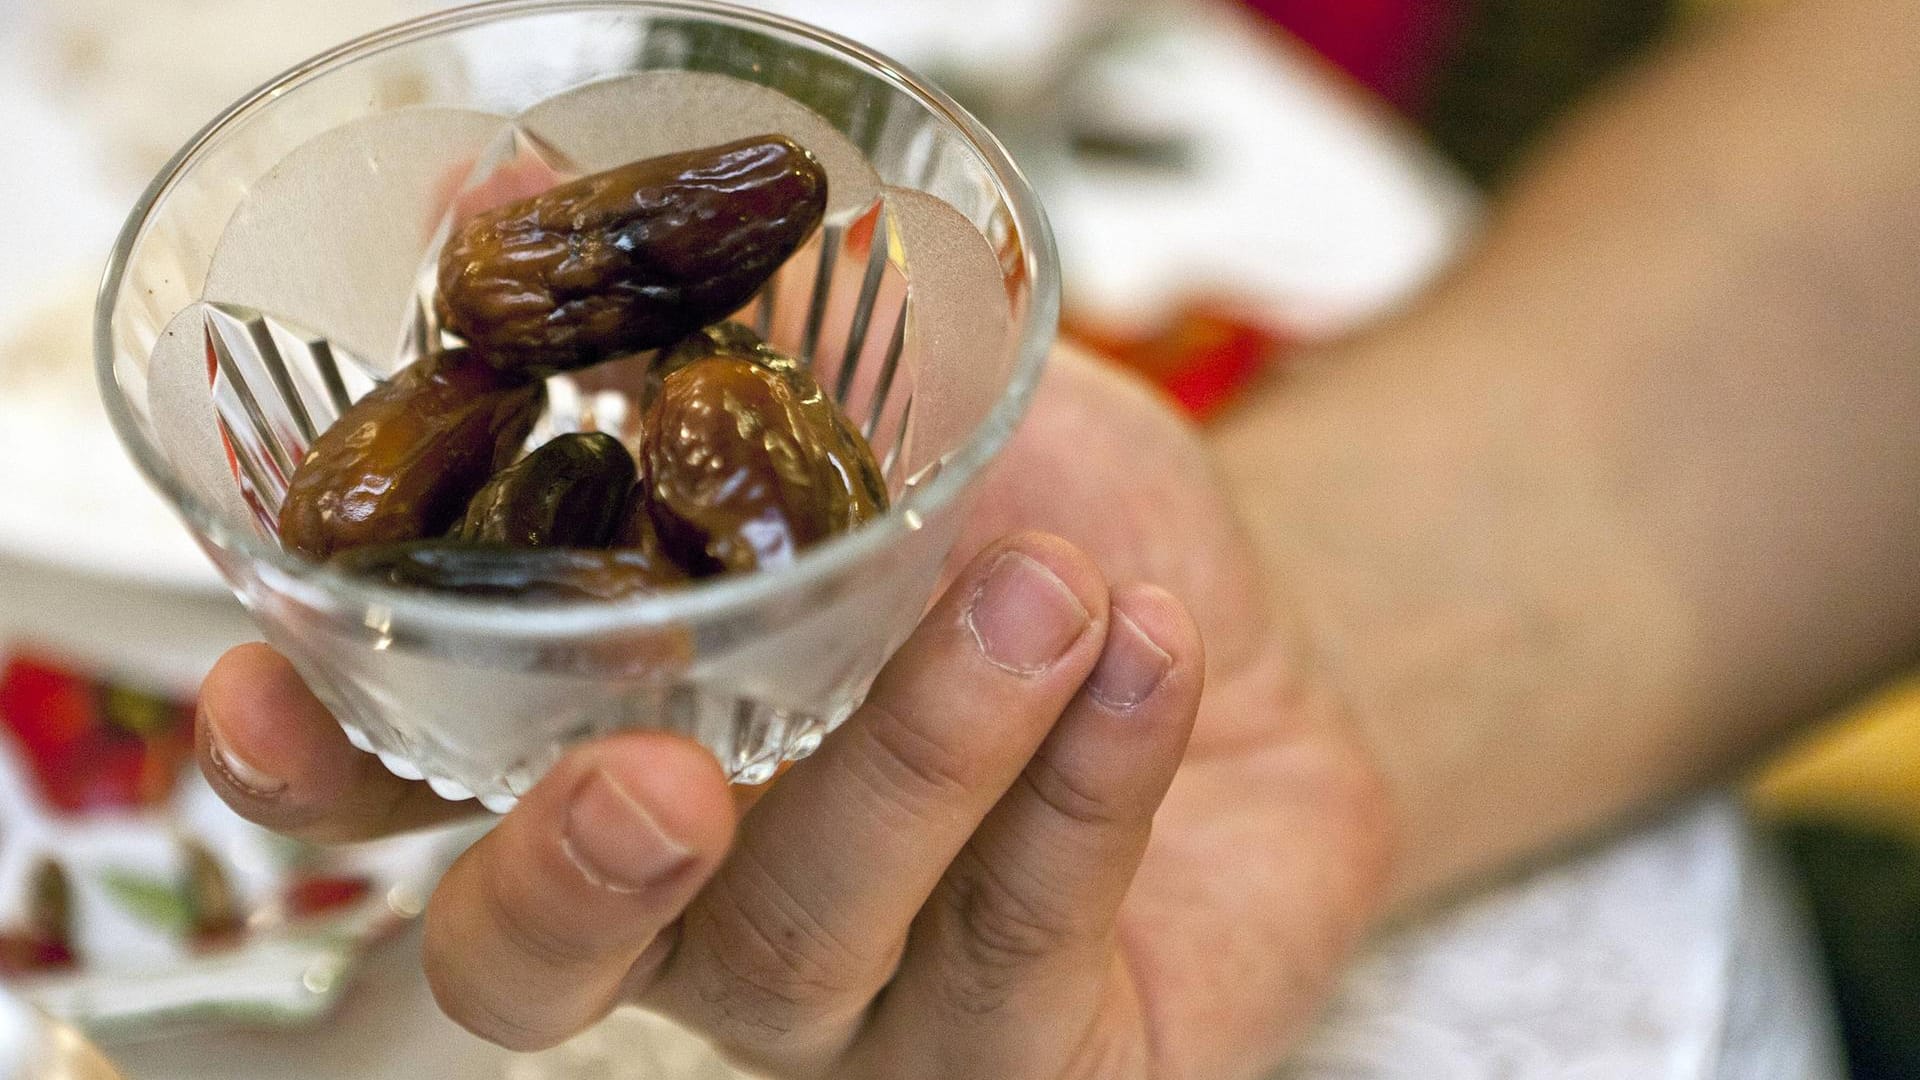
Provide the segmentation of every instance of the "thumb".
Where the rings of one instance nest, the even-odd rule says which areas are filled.
[[[637,962],[658,963],[671,939],[663,937],[721,861],[731,840],[735,814],[729,789],[714,757],[693,742],[660,733],[636,733],[612,738],[569,754],[489,834],[462,855],[442,881],[427,911],[425,951],[428,976],[436,997],[448,1015],[477,1034],[514,1050],[534,1050],[557,1044],[603,1017],[617,1001]]]

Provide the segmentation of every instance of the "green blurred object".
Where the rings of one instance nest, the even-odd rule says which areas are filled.
[[[1599,3],[1558,0],[1475,0],[1448,63],[1434,88],[1424,121],[1433,142],[1480,184],[1497,186],[1546,127],[1577,99],[1635,59],[1676,20],[1674,0],[1611,0]]]
[[[1775,825],[1782,847],[1798,871],[1810,904],[1828,965],[1852,1075],[1857,1080],[1920,1080],[1920,846],[1903,834],[1849,821],[1809,819],[1783,821]]]

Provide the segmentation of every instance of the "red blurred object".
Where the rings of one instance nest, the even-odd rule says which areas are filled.
[[[0,932],[0,976],[16,976],[70,969],[77,965],[76,957],[69,945],[64,942],[18,931]]]
[[[297,919],[318,916],[356,903],[367,895],[372,883],[364,877],[315,876],[298,879],[287,887],[284,899],[289,918]]]
[[[1271,364],[1283,356],[1290,342],[1287,336],[1215,302],[1200,301],[1182,307],[1166,325],[1146,334],[1120,334],[1070,316],[1063,323],[1064,335],[1155,382],[1195,419],[1204,420],[1218,413]]]
[[[1271,19],[1405,113],[1417,114],[1467,11],[1467,0],[1345,0],[1339,4],[1319,0],[1243,0],[1250,7]]]
[[[0,675],[0,720],[11,733],[48,803],[65,813],[151,808],[166,802],[192,749],[192,706],[84,677],[47,660],[23,654],[11,657]]]
[[[879,217],[879,214],[866,214],[847,227],[842,243],[846,252],[853,255],[864,255],[869,251],[873,243]]]

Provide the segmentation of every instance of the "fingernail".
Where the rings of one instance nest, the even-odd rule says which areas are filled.
[[[584,780],[569,807],[562,844],[567,856],[591,883],[611,891],[629,893],[656,887],[684,871],[694,860],[693,850],[670,836],[643,804],[602,768]]]
[[[1164,681],[1172,666],[1172,657],[1122,612],[1115,611],[1103,653],[1088,681],[1088,689],[1091,696],[1109,708],[1123,711],[1134,708],[1153,694]]]
[[[287,783],[252,763],[229,747],[224,741],[217,723],[203,709],[202,726],[208,741],[207,749],[210,762],[228,784],[253,797],[264,799],[273,797],[285,789]]]
[[[1075,642],[1089,621],[1089,614],[1070,589],[1044,565],[1019,552],[1007,552],[998,559],[972,599],[967,616],[968,625],[985,657],[997,665],[1020,674],[1035,674],[1051,666]]]

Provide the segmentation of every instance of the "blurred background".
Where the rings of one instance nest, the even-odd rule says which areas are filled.
[[[295,1023],[328,1013],[368,947],[416,916],[434,866],[458,836],[342,854],[300,850],[234,823],[184,771],[194,687],[214,654],[252,633],[193,549],[121,459],[95,404],[89,351],[91,290],[124,213],[172,152],[232,99],[303,57],[364,31],[444,5],[408,0],[0,0],[0,117],[12,158],[0,175],[0,293],[10,298],[0,326],[0,726],[0,976],[106,1037],[131,1037],[184,1017]],[[990,124],[1034,177],[1060,234],[1066,277],[1065,332],[1151,379],[1201,421],[1219,414],[1254,378],[1281,378],[1296,351],[1363,326],[1419,291],[1470,238],[1479,213],[1558,114],[1667,37],[1766,0],[975,0],[766,0],[760,5],[826,25],[893,53],[939,81]],[[1920,681],[1886,688],[1750,784],[1748,801],[1791,857],[1820,930],[1856,1075],[1920,1077]]]

